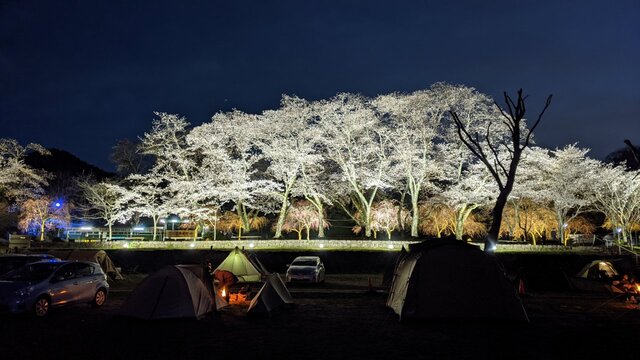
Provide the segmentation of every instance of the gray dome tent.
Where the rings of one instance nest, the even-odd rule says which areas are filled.
[[[126,316],[148,320],[155,319],[186,318],[194,318],[198,319],[215,310],[214,300],[211,294],[202,281],[187,267],[177,265],[165,267],[147,277],[138,285],[130,296],[121,307],[120,314]]]
[[[528,321],[527,315],[516,293],[515,288],[507,279],[496,259],[485,253],[477,247],[457,240],[447,240],[433,239],[409,246],[411,251],[398,260],[387,304],[402,320],[408,318],[428,319],[447,318],[463,318],[517,320]]]

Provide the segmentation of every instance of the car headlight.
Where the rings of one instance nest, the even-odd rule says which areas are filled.
[[[16,291],[15,294],[21,297],[27,296],[30,295],[34,288],[33,286],[30,286]]]

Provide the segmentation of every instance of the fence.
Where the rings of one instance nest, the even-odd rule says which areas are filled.
[[[71,227],[64,230],[64,239],[68,241],[85,240],[106,240],[109,235],[109,229],[106,227],[92,228],[94,227]],[[153,228],[144,228],[144,230],[126,227],[112,227],[111,240],[153,240]],[[156,228],[156,232],[157,238],[162,239],[164,235],[164,228]],[[188,238],[193,238],[191,230],[191,236]]]

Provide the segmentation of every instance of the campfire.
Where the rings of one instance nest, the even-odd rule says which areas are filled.
[[[231,305],[245,305],[248,300],[248,294],[246,293],[236,292],[232,292],[225,287],[223,287],[220,291],[220,296],[226,300],[227,300],[228,304]]]
[[[247,294],[235,293],[236,294],[232,294],[234,293],[230,294],[229,303],[230,305],[237,304],[244,304],[246,301],[247,303]]]

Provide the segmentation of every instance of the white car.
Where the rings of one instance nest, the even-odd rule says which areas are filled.
[[[288,284],[295,281],[304,281],[318,283],[324,282],[325,278],[325,268],[320,258],[316,256],[300,256],[295,258],[293,262],[287,265],[288,267],[286,274],[286,280]]]

